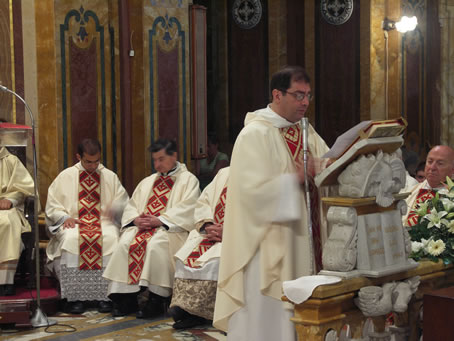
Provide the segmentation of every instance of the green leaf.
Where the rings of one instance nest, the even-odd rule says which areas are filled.
[[[451,179],[451,178],[447,176],[446,178],[446,182],[448,186],[448,188],[451,192],[451,188],[452,190],[454,187],[454,183]]]

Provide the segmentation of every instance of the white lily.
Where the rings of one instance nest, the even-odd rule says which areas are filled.
[[[435,208],[433,208],[431,212],[423,217],[425,219],[429,220],[429,224],[428,224],[427,228],[433,228],[431,227],[435,226],[438,228],[442,227],[440,226],[441,224],[448,225],[449,222],[445,219],[441,219],[448,214],[446,211],[443,211],[437,212]]]
[[[448,230],[448,232],[450,232],[452,234],[454,234],[454,220],[452,220],[452,222],[451,220],[447,226]]]
[[[442,198],[441,200],[445,209],[447,212],[451,211],[452,208],[454,208],[454,202],[446,198]]]

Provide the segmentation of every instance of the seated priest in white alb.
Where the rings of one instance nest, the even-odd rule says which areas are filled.
[[[217,285],[223,226],[229,168],[221,168],[211,183],[205,188],[197,202],[194,213],[195,229],[191,231],[185,243],[175,256],[176,262],[176,268],[172,299],[169,312],[176,322],[173,326],[176,329],[184,329],[207,323],[213,319]]]
[[[34,182],[28,171],[17,157],[9,153],[5,147],[0,147],[0,296],[15,295],[14,282],[14,278],[18,262],[23,246],[21,238],[21,233],[31,231],[30,225],[24,216],[23,209],[23,204],[26,197],[34,195]]]
[[[176,142],[164,139],[158,139],[150,148],[154,166],[157,172],[143,179],[136,188],[124,211],[122,221],[122,234],[118,245],[112,257],[112,261],[104,273],[104,277],[110,280],[109,289],[109,297],[114,303],[112,316],[122,316],[137,311],[137,318],[148,318],[164,313],[165,307],[172,292],[175,269],[174,255],[184,243],[190,230],[194,228],[194,210],[196,202],[200,194],[198,179],[188,171],[185,165],[177,161]],[[148,290],[148,302],[138,311],[137,295],[142,290]]]
[[[440,145],[432,148],[426,157],[425,172],[426,180],[414,187],[410,196],[406,200],[408,207],[407,215],[403,217],[403,224],[410,227],[416,225],[418,221],[418,215],[415,211],[416,206],[434,197],[437,190],[445,188],[446,177],[452,178],[454,174],[454,150],[448,146]]]
[[[87,301],[98,301],[98,311],[103,312],[111,311],[111,303],[107,296],[108,282],[101,276],[109,262],[112,254],[118,242],[120,230],[121,213],[129,198],[117,175],[100,164],[101,147],[98,141],[93,139],[84,139],[78,146],[77,158],[80,162],[62,171],[55,179],[49,187],[46,208],[46,224],[51,237],[47,250],[49,266],[55,273],[60,282],[61,290],[61,297],[67,299],[70,313],[78,314],[84,312]]]

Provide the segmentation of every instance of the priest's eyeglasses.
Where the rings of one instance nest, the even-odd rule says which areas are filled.
[[[284,90],[280,90],[284,93],[290,94],[291,95],[298,101],[303,101],[307,96],[307,98],[310,102],[313,98],[313,95],[310,93],[298,92],[291,92]]]

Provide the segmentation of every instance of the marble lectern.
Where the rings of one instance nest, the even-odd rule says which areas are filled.
[[[306,301],[297,304],[284,295],[283,300],[294,303],[296,315],[292,318],[300,341],[364,340],[373,341],[407,340],[416,341],[420,338],[422,296],[429,291],[454,284],[454,266],[424,261],[419,264],[408,259],[411,248],[409,235],[402,225],[402,216],[407,209],[404,199],[409,193],[399,193],[405,185],[406,174],[399,149],[403,143],[401,135],[406,123],[400,119],[376,122],[361,122],[350,135],[352,139],[337,149],[333,148],[329,157],[337,160],[315,178],[317,186],[330,186],[335,195],[321,199],[327,207],[328,237],[323,247],[323,269],[319,274],[342,276],[342,281],[317,287]],[[384,323],[393,311],[393,323]]]
[[[319,273],[325,275],[330,274],[346,278],[360,276],[379,277],[407,270],[416,267],[417,263],[407,258],[411,251],[411,244],[408,232],[402,227],[402,215],[406,213],[407,205],[403,200],[408,194],[399,194],[400,190],[405,187],[406,174],[399,147],[404,143],[401,136],[386,137],[363,139],[356,143],[336,161],[315,178],[317,186],[335,185],[338,189],[338,196],[321,199],[329,207],[327,217],[329,234],[323,248],[323,270]]]

